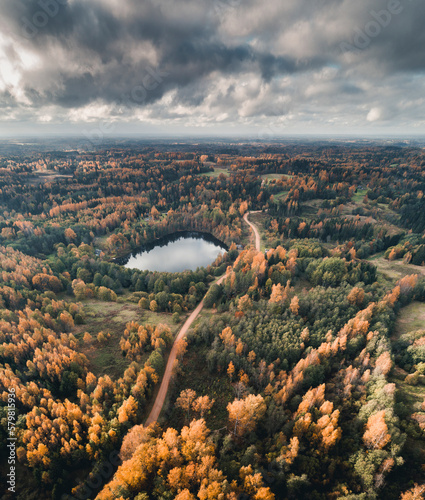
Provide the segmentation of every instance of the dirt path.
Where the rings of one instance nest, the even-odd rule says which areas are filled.
[[[248,215],[252,213],[257,213],[260,211],[254,211],[252,212],[247,212],[243,217],[244,221],[250,226],[255,236],[255,247],[257,251],[261,251],[261,241],[259,232],[256,226],[248,220]]]
[[[160,414],[166,398],[172,374],[173,367],[177,354],[177,341],[183,338],[187,333],[192,324],[202,310],[204,305],[204,300],[203,298],[196,308],[187,319],[179,332],[175,340],[169,356],[158,394],[157,394],[155,402],[149,415],[145,423],[146,427],[157,420]],[[255,235],[255,243],[257,250],[260,250],[260,235],[255,225],[248,221],[248,214],[254,212],[250,212],[245,214],[243,218],[253,231]],[[220,284],[224,279],[226,275],[222,275],[215,283]]]

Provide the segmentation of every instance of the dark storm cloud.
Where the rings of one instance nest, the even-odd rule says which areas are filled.
[[[374,119],[397,114],[383,112],[390,105],[397,110],[394,100],[407,88],[416,100],[421,95],[422,83],[413,84],[405,80],[406,74],[419,75],[425,70],[425,32],[423,28],[425,4],[419,0],[359,0],[355,2],[347,0],[270,0],[266,3],[255,0],[180,0],[173,2],[162,0],[9,0],[0,7],[1,50],[7,63],[0,86],[0,103],[3,108],[33,109],[34,113],[49,106],[66,112],[90,105],[109,105],[115,109],[125,101],[126,113],[159,103],[162,98],[174,92],[169,101],[173,107],[183,106],[186,114],[190,108],[202,108],[203,115],[210,119],[219,114],[232,121],[244,116],[295,115],[309,103],[316,113],[332,104],[336,115],[342,117],[347,96],[365,104],[361,111],[364,121],[368,115]],[[151,109],[155,116],[175,116],[175,109]],[[375,89],[376,85],[386,86],[379,94]]]
[[[71,58],[80,57],[82,61],[90,61],[90,57],[94,57],[101,67],[71,75],[61,72],[57,76],[62,86],[54,92],[46,92],[46,101],[66,106],[79,106],[95,99],[115,101],[121,97],[123,92],[139,84],[148,63],[141,52],[139,61],[126,61],[126,39],[130,44],[148,41],[154,46],[159,56],[157,66],[169,76],[164,85],[149,93],[146,103],[160,98],[166,90],[193,82],[215,71],[226,73],[237,73],[243,69],[259,72],[265,80],[270,80],[273,76],[297,71],[320,65],[320,61],[297,61],[290,57],[277,57],[271,54],[256,51],[247,45],[228,46],[216,37],[216,28],[207,15],[207,11],[197,19],[188,18],[177,23],[162,10],[148,2],[144,3],[131,18],[119,20],[102,5],[77,2],[58,6],[58,13],[30,40],[39,46],[40,51],[47,50],[53,42],[71,52]],[[40,9],[38,2],[25,3],[21,1],[11,10],[16,28],[22,20],[33,20]],[[29,81],[26,86],[27,95],[35,91]]]
[[[141,4],[133,4],[137,9],[133,15],[119,19],[105,5],[80,1],[59,5],[53,0],[46,0],[46,6],[52,5],[51,12],[56,10],[53,6],[57,6],[57,14],[49,19],[45,26],[37,27],[43,19],[39,2],[19,0],[11,4],[5,12],[15,29],[21,29],[25,35],[31,34],[31,28],[38,31],[28,39],[30,44],[38,49],[40,54],[48,53],[56,44],[68,52],[71,60],[80,59],[80,67],[67,74],[66,67],[55,75],[54,85],[61,83],[57,88],[44,91],[45,103],[58,104],[65,107],[81,106],[97,99],[113,102],[121,98],[123,93],[140,84],[147,66],[152,64],[141,49],[138,61],[125,59],[129,45],[150,42],[158,54],[157,67],[168,75],[163,85],[149,92],[146,103],[159,99],[165,91],[191,83],[216,71],[223,73],[236,73],[249,70],[259,72],[267,82],[274,76],[320,66],[324,58],[319,56],[312,61],[297,61],[290,56],[284,57],[257,51],[248,45],[228,46],[220,40],[217,34],[218,19],[213,17],[208,9],[211,4],[205,2],[205,10],[193,17],[189,15],[177,22],[174,16],[167,17],[166,9],[145,1]],[[25,94],[31,99],[37,95],[36,102],[40,104],[40,93],[33,86],[32,73],[25,83]]]

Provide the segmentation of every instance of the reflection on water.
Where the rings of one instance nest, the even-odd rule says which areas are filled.
[[[144,270],[168,272],[180,272],[186,270],[194,270],[198,267],[205,267],[212,263],[220,253],[226,252],[226,248],[224,244],[212,236],[207,234],[194,232],[180,232],[157,240],[154,244],[148,245],[135,251],[128,256],[116,260],[116,262],[123,265],[127,268],[135,268],[140,270]]]

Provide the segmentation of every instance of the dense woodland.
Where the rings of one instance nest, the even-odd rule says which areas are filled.
[[[3,498],[36,499],[160,500],[385,499],[417,500],[425,497],[425,150],[399,145],[293,143],[278,145],[217,145],[169,147],[112,147],[94,152],[25,150],[0,156],[0,470],[4,479],[8,471],[8,397],[11,387],[16,393],[17,494],[9,494],[3,479]],[[132,269],[119,265],[119,258],[166,235],[187,230],[211,233],[229,248],[208,267],[174,274]],[[167,401],[158,422],[145,427],[177,331],[203,298],[205,307],[186,338],[180,341]],[[248,212],[261,233],[261,251],[257,251],[243,215]]]

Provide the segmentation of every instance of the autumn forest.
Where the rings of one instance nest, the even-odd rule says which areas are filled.
[[[335,500],[417,500],[425,497],[425,149],[413,145],[352,142],[288,141],[284,143],[152,143],[112,144],[91,152],[74,149],[24,147],[0,154],[0,439],[1,499],[173,500]],[[207,266],[176,273],[126,267],[119,259],[166,236],[185,231],[212,235],[226,248]],[[10,472],[13,458],[14,490]]]

